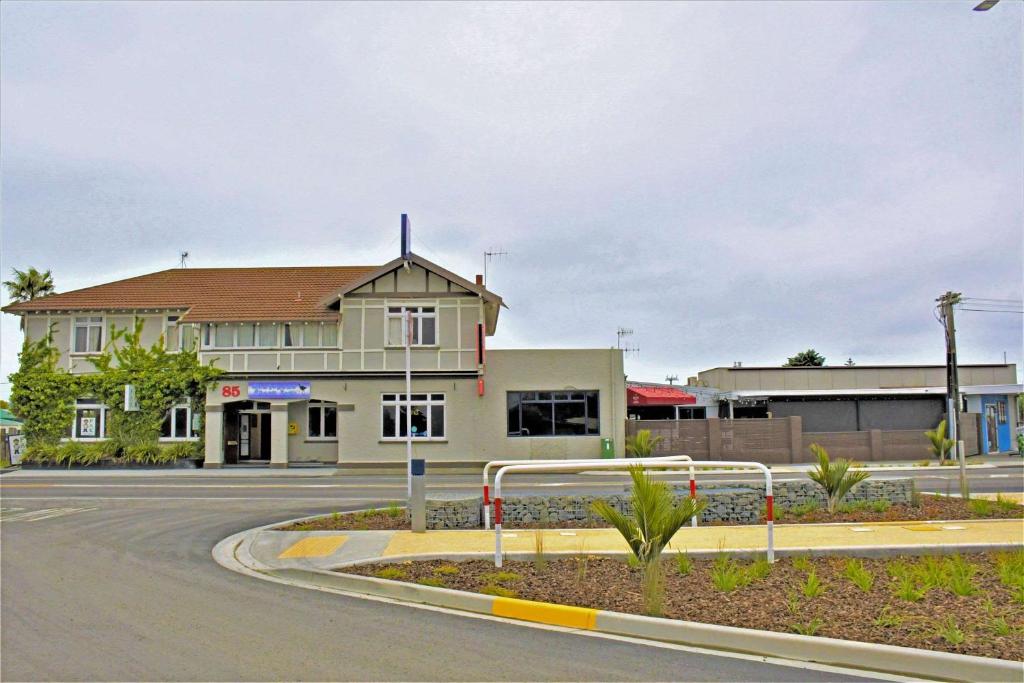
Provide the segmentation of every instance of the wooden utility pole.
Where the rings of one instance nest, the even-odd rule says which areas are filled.
[[[960,446],[960,401],[954,315],[954,305],[960,302],[962,294],[958,292],[948,291],[937,299],[940,310],[940,318],[944,326],[946,346],[947,404],[947,426],[950,437],[954,444],[955,451],[960,467],[960,480],[961,496],[966,499],[970,496],[967,483],[963,450]]]

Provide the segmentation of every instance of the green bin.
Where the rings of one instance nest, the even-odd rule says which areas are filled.
[[[601,458],[614,458],[615,456],[613,444],[613,440],[610,438],[601,438]]]

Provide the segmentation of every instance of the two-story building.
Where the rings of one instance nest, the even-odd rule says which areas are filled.
[[[207,394],[205,412],[205,467],[262,460],[279,467],[298,462],[337,463],[350,469],[405,467],[407,424],[411,426],[415,456],[440,465],[478,464],[491,459],[599,457],[606,438],[618,456],[624,452],[625,388],[621,350],[490,350],[485,343],[495,332],[503,302],[479,278],[471,282],[410,252],[381,266],[253,268],[177,268],[14,304],[2,310],[22,316],[28,339],[40,339],[52,328],[62,366],[75,374],[96,371],[89,360],[108,343],[111,327],[125,328],[142,319],[144,344],[161,341],[172,351],[197,354],[202,362],[225,370],[225,375]],[[83,395],[68,438],[84,440],[104,439],[106,407]],[[198,433],[188,404],[171,409],[164,425],[163,440],[197,439]],[[411,368],[411,401],[406,398],[406,364]]]

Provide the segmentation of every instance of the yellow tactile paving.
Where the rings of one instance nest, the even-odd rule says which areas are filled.
[[[334,553],[349,539],[345,535],[331,535],[329,536],[312,536],[304,538],[295,543],[278,555],[278,559],[292,559],[322,557],[326,557]]]
[[[989,520],[956,523],[957,528],[944,528],[943,524],[910,526],[936,528],[934,533],[922,533],[907,527],[907,523],[815,525],[799,524],[775,526],[775,549],[828,547],[930,545],[938,543],[1024,543],[1024,520]],[[494,533],[490,531],[443,530],[417,534],[405,531],[395,532],[383,554],[384,557],[443,552],[453,553],[492,552],[494,548]],[[685,528],[678,532],[669,546],[669,550],[735,550],[764,549],[767,543],[765,526],[724,526]],[[628,551],[628,545],[614,529],[577,529],[574,536],[562,536],[558,530],[544,531],[544,552],[593,552]],[[532,530],[514,530],[503,536],[503,551],[508,552],[533,552],[535,544]]]

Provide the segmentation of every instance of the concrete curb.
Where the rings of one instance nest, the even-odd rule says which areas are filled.
[[[1020,680],[1024,673],[1024,663],[887,645],[689,622],[493,596],[316,569],[272,567],[258,561],[251,553],[251,546],[258,533],[282,525],[278,522],[230,536],[213,548],[213,558],[224,567],[254,577],[305,588],[334,591],[551,625],[590,632],[665,642],[706,649],[793,660],[860,670],[944,680],[986,681]],[[929,549],[918,547],[919,552],[952,552],[957,550],[935,546]],[[387,560],[422,559],[426,556],[407,556]],[[977,546],[978,550],[1006,548],[1001,546]],[[465,559],[467,555],[453,554],[447,557]]]
[[[402,601],[589,631],[769,657],[802,661],[833,666],[944,680],[989,681],[1019,680],[1024,674],[1024,663],[887,645],[689,622],[485,595],[455,590],[319,570],[297,569],[270,569],[266,574],[291,583],[305,584]]]

